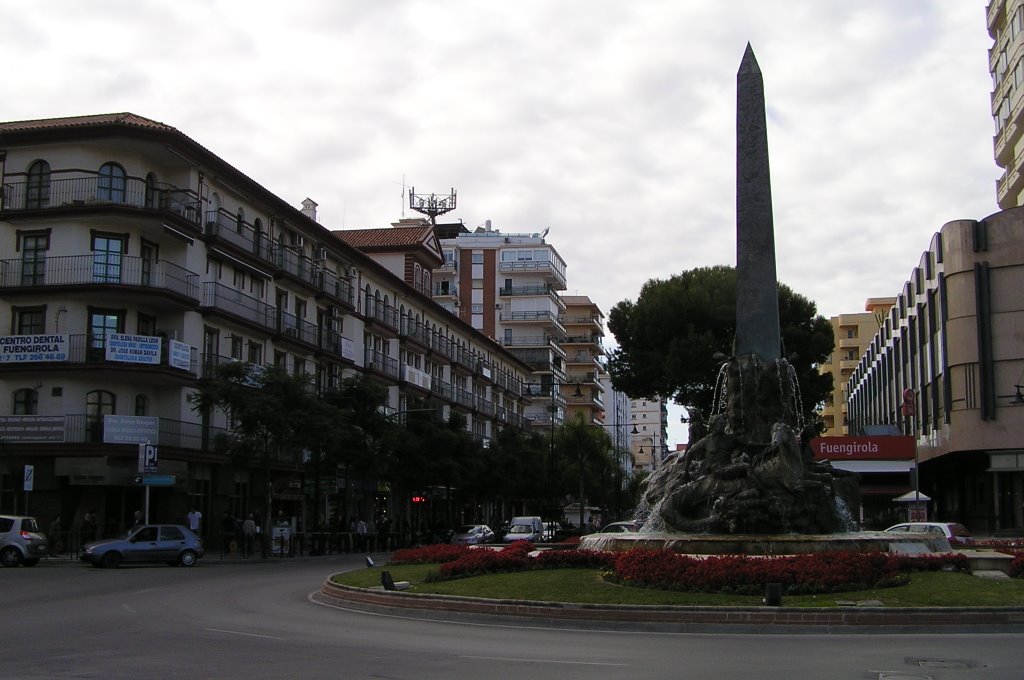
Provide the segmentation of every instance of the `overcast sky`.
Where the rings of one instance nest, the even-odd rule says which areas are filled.
[[[514,233],[543,231],[568,264],[569,293],[589,295],[606,313],[621,299],[636,299],[643,282],[700,266],[735,263],[735,74],[748,40],[764,72],[779,279],[815,302],[824,316],[862,311],[865,298],[896,295],[943,222],[984,217],[996,211],[990,94],[984,0],[520,0],[502,3],[482,0],[292,0],[288,2],[192,0],[52,0],[17,3],[0,0],[6,7],[0,52],[4,70],[3,121],[129,111],[174,126],[297,207],[307,195],[319,203],[319,222],[332,229],[385,226],[403,216],[403,181],[421,193],[458,191],[458,209],[446,217],[474,228],[489,219],[497,230]]]

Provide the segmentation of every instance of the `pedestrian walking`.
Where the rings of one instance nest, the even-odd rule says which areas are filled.
[[[187,517],[188,527],[194,534],[195,532],[198,536],[201,532],[202,513],[194,507],[188,512]]]
[[[222,530],[222,550],[225,555],[231,554],[233,545],[237,546],[236,537],[237,539],[237,524],[235,518],[232,517],[229,511],[225,511],[221,520]]]
[[[242,543],[243,557],[251,557],[256,534],[256,524],[254,514],[251,512],[242,524]]]

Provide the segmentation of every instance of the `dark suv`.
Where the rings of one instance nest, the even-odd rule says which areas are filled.
[[[35,566],[41,558],[47,555],[47,537],[40,532],[35,517],[8,515],[0,515],[0,564],[6,567],[14,567],[22,564],[26,566]]]

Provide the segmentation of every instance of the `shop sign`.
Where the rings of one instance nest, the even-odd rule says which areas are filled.
[[[109,361],[128,363],[159,365],[161,355],[161,337],[112,333],[107,335],[105,339],[105,358]]]
[[[816,459],[836,460],[908,460],[914,458],[914,437],[898,435],[896,436],[860,436],[821,437],[811,440],[811,448]]]
[[[68,335],[59,334],[53,335],[18,335],[0,336],[0,363],[22,363],[68,361]]]
[[[120,444],[135,444],[151,442],[157,442],[159,438],[159,417],[114,415],[104,415],[103,426],[103,443]]]

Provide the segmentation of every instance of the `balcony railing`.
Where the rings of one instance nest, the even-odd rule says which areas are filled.
[[[531,285],[504,287],[499,290],[499,296],[507,297],[518,296],[532,296],[547,295],[553,292],[552,287],[546,284],[540,285]]]
[[[199,297],[199,275],[170,262],[113,253],[104,254],[48,257],[33,260],[17,259],[0,260],[0,288],[22,288],[43,286],[94,285],[124,286],[166,290],[197,301]]]
[[[22,370],[27,366],[51,363],[74,364],[132,365],[144,368],[157,366],[173,368],[194,375],[199,375],[199,365],[198,350],[190,347],[189,367],[185,370],[183,358],[180,365],[174,365],[171,360],[169,341],[165,338],[161,338],[160,358],[153,363],[146,363],[139,361],[126,362],[106,358],[106,336],[81,333],[67,335],[67,356],[59,361],[43,361],[0,363],[0,366],[9,367],[19,366]]]
[[[4,184],[0,206],[2,212],[102,205],[131,207],[172,213],[195,224],[200,221],[199,198],[194,192],[164,183],[147,184],[145,180],[137,178],[114,179],[104,177],[102,183],[100,176],[92,176],[60,179],[51,177],[48,181],[34,183],[30,189],[28,181]]]
[[[263,328],[273,331],[277,331],[277,320],[276,309],[262,301],[244,294],[237,290],[215,282],[208,282],[203,284],[203,295],[201,306],[226,312]]]
[[[293,314],[279,310],[277,314],[277,322],[276,331],[287,338],[311,345],[317,345],[319,327],[315,324],[310,323],[297,317]]]
[[[320,341],[319,345],[320,349],[340,357],[355,362],[355,357],[354,344],[352,340],[344,337],[336,331],[320,328]]]
[[[481,396],[477,396],[475,410],[487,416],[492,417],[495,415],[495,403]]]
[[[399,316],[397,308],[391,305],[387,305],[372,298],[368,298],[365,302],[364,307],[364,316],[380,322],[397,332],[399,327]]]
[[[421,322],[417,322],[414,318],[406,317],[402,317],[401,322],[400,335],[413,340],[425,346],[430,346],[430,330]]]
[[[452,384],[441,380],[435,377],[431,377],[431,392],[432,392],[449,401],[454,401],[454,389]]]
[[[67,414],[63,416],[0,416],[0,430],[8,443],[40,443],[104,443],[104,424],[102,416],[83,414]],[[207,450],[214,436],[228,432],[223,428],[208,426],[197,423],[163,418],[159,418],[157,441],[152,443],[162,446],[191,450]]]
[[[547,275],[547,278],[552,279],[556,287],[560,290],[566,288],[566,281],[565,274],[554,267],[549,261],[539,260],[533,261],[500,262],[498,268],[500,272],[510,272],[514,273],[527,272],[539,272]]]
[[[383,353],[366,348],[364,352],[364,367],[373,369],[390,377],[398,379],[400,374],[400,368],[397,359],[383,354]]]
[[[317,288],[324,293],[336,299],[346,305],[350,308],[354,309],[354,300],[352,283],[347,279],[338,277],[335,273],[321,268],[315,278]]]

